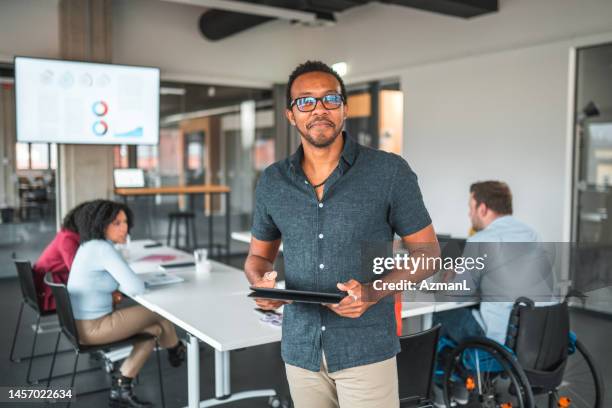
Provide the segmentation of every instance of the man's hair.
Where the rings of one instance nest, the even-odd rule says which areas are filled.
[[[510,188],[506,183],[499,181],[483,181],[474,183],[470,187],[470,192],[472,193],[477,205],[478,206],[483,203],[490,209],[501,215],[507,215],[512,214],[513,210],[512,205],[512,194]]]
[[[80,242],[83,243],[90,240],[101,239],[106,239],[105,233],[107,228],[116,218],[120,211],[124,211],[127,217],[128,231],[133,227],[133,214],[127,205],[109,200],[94,200],[86,205],[77,213],[76,222],[80,237]]]
[[[78,234],[79,232],[77,222],[77,214],[87,206],[92,201],[86,201],[79,204],[75,207],[69,211],[63,219],[61,227],[62,229],[69,230]]]
[[[295,80],[301,75],[312,72],[321,72],[329,74],[335,77],[340,84],[341,92],[344,102],[346,105],[347,97],[345,85],[339,74],[328,65],[320,61],[313,61],[309,60],[304,63],[298,65],[290,75],[288,80],[286,92],[287,103],[287,109],[290,109],[292,100],[291,93],[291,87]]]

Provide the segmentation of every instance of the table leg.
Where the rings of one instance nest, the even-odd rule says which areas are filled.
[[[208,239],[209,243],[209,256],[212,256],[213,254],[214,247],[213,242],[213,204],[212,193],[208,193],[210,194],[207,194],[209,202],[209,217],[208,215],[209,226],[208,235],[209,235]]]
[[[227,262],[229,262],[230,250],[231,226],[231,216],[230,211],[231,207],[230,202],[230,192],[226,192],[226,235],[225,237],[226,241],[225,243],[226,247],[225,248],[226,252]]]
[[[231,394],[230,377],[230,351],[223,351],[215,350],[215,395],[217,399],[223,399],[227,397]]]
[[[190,334],[188,334],[187,354],[188,366],[188,408],[197,408],[200,404],[199,357],[199,348],[198,339]]]
[[[230,373],[230,352],[215,350],[215,398],[199,402],[199,408],[206,408],[221,405],[240,400],[256,398],[275,398],[280,402],[278,395],[274,389],[265,389],[245,391],[232,394],[231,392]],[[193,407],[190,400],[189,408]]]

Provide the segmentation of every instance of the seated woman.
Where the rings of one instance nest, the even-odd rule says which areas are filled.
[[[129,296],[141,294],[146,290],[144,284],[133,271],[115,248],[113,244],[125,243],[129,231],[132,226],[133,214],[127,206],[111,201],[101,200],[86,207],[77,218],[81,240],[81,245],[75,257],[67,286],[81,343],[85,345],[105,344],[121,340],[139,333],[150,333],[157,337],[161,346],[168,350],[168,357],[171,365],[178,368],[185,359],[185,346],[179,341],[174,326],[167,320],[142,306],[132,306],[113,311],[113,300],[112,293],[117,289]],[[110,406],[125,407],[151,407],[151,403],[138,400],[132,389],[132,380],[140,371],[155,346],[155,341],[151,340],[134,344],[133,350],[123,363],[118,373],[113,373],[112,387],[110,393]]]
[[[80,239],[76,222],[76,215],[90,202],[83,202],[71,210],[64,218],[60,230],[51,242],[44,250],[37,261],[33,266],[34,278],[34,282],[38,297],[38,303],[42,311],[55,311],[55,302],[50,287],[44,284],[44,277],[47,272],[51,272],[55,282],[65,284],[68,280],[68,275],[78,248]]]

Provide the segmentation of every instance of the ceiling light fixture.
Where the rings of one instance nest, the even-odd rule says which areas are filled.
[[[306,23],[313,23],[317,21],[318,17],[316,13],[302,11],[251,3],[233,0],[161,0],[168,2],[185,4],[213,9],[229,11],[239,13],[275,18]]]
[[[186,90],[184,88],[170,87],[162,87],[164,86],[160,87],[160,95],[175,95],[182,96],[186,94]]]
[[[343,77],[347,74],[348,68],[348,66],[346,62],[339,62],[332,65],[332,69],[340,76]]]

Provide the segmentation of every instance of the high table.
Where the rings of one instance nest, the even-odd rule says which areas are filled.
[[[116,195],[121,196],[127,205],[127,197],[165,195],[186,195],[190,197],[189,201],[192,202],[193,195],[199,194],[211,196],[215,194],[225,194],[226,198],[225,203],[225,211],[226,215],[225,224],[225,244],[220,246],[224,249],[228,256],[230,252],[230,199],[231,191],[230,187],[223,185],[206,184],[204,185],[193,185],[171,186],[132,188],[116,188],[114,191]],[[214,249],[212,200],[211,205],[210,212],[208,217],[209,253],[212,254]],[[193,208],[193,205],[188,206]]]
[[[195,267],[178,269],[173,273],[184,278],[185,282],[152,288],[142,295],[133,297],[135,301],[162,316],[183,329],[188,333],[187,355],[188,369],[188,408],[209,407],[247,398],[278,396],[273,389],[252,390],[235,393],[231,393],[230,351],[281,341],[281,330],[260,321],[259,317],[254,311],[254,300],[247,297],[249,285],[242,270],[213,261],[210,275],[200,275],[195,272]],[[128,247],[126,257],[133,269],[138,273],[157,271],[160,261],[141,261],[143,257],[161,255],[174,255],[176,262],[194,259],[190,254],[165,246],[150,248],[143,247],[153,241],[132,241]],[[198,339],[215,348],[215,398],[200,402],[199,371],[199,354]],[[430,315],[434,312],[467,306],[474,303],[462,302],[436,303],[431,302],[405,302],[406,309],[402,313],[403,317]]]

